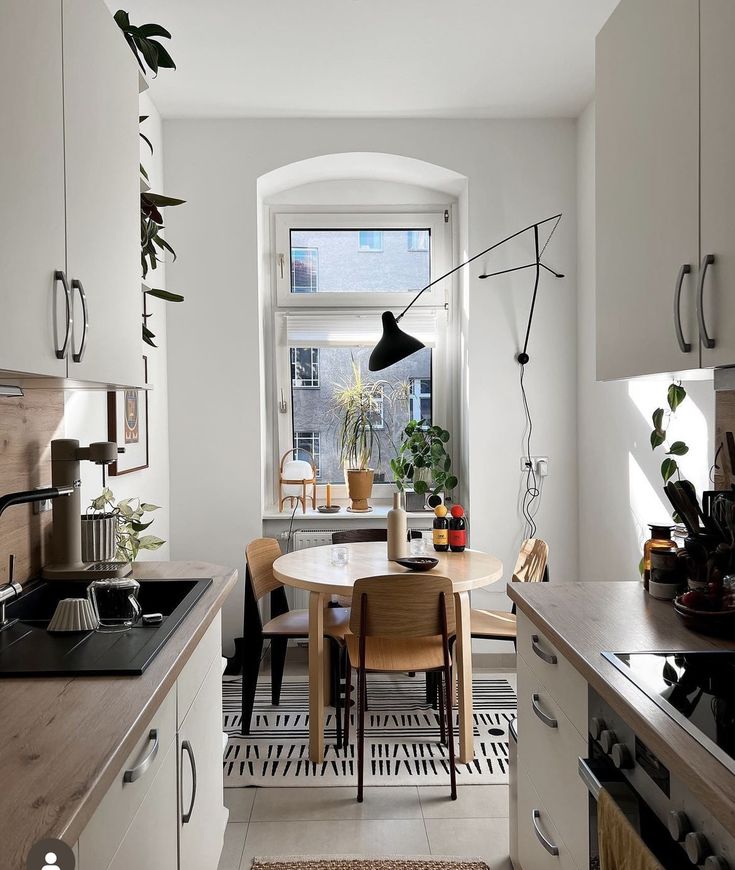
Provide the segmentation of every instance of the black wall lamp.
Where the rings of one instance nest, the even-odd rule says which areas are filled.
[[[534,262],[519,266],[490,273],[482,274],[478,277],[484,279],[527,269],[535,269],[535,282],[524,343],[523,350],[517,354],[516,359],[522,367],[530,360],[527,351],[539,283],[542,268],[557,278],[564,278],[563,274],[556,271],[540,261],[562,217],[560,213],[532,224],[494,244],[455,267],[448,272],[432,281],[418,292],[414,298],[397,317],[390,310],[382,313],[383,334],[371,353],[368,366],[370,371],[380,371],[411,355],[424,347],[422,342],[400,329],[398,323],[426,290],[448,277],[460,269],[504,244],[528,232],[533,232],[535,256]],[[553,224],[548,237],[542,248],[540,245],[539,228],[549,223]]]

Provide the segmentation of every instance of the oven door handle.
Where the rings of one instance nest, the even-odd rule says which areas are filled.
[[[578,772],[580,777],[585,784],[589,792],[596,801],[599,797],[600,793],[602,789],[602,785],[597,777],[585,759],[578,757]]]

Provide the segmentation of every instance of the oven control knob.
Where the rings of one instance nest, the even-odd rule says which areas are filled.
[[[730,870],[730,865],[725,859],[717,856],[710,856],[705,861],[704,866],[704,870]]]
[[[634,767],[634,761],[630,751],[626,745],[622,743],[615,743],[613,746],[610,754],[615,767],[619,769],[629,769]]]
[[[691,832],[686,835],[684,843],[687,855],[691,863],[695,865],[703,864],[706,858],[711,855],[711,850],[707,839],[703,834],[695,832]]]
[[[607,727],[605,720],[599,717],[593,717],[590,722],[590,731],[593,738],[598,741],[603,731],[608,728]]]
[[[672,838],[677,842],[681,842],[691,830],[691,824],[687,815],[683,811],[672,810],[669,814],[667,823],[669,832]]]
[[[617,743],[617,737],[614,731],[606,729],[601,732],[599,740],[603,750],[606,754],[610,754],[614,745]]]

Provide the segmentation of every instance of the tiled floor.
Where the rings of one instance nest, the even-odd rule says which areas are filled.
[[[231,813],[219,870],[249,870],[253,857],[297,855],[315,856],[328,854],[373,856],[394,854],[419,856],[431,854],[482,858],[492,870],[511,870],[508,855],[508,787],[499,785],[467,786],[459,788],[457,801],[448,800],[448,787],[366,787],[364,804],[357,804],[354,788],[305,788],[225,789],[225,801]]]

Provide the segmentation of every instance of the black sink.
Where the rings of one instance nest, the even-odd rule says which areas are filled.
[[[135,675],[142,674],[161,649],[195,603],[212,583],[212,578],[204,579],[181,579],[166,581],[140,580],[139,601],[144,613],[158,612],[163,615],[162,623],[155,625],[139,624],[123,632],[48,633],[46,629],[60,600],[71,597],[84,598],[89,581],[42,581],[27,585],[20,597],[6,605],[7,619],[19,619],[17,623],[0,632],[0,677]]]

